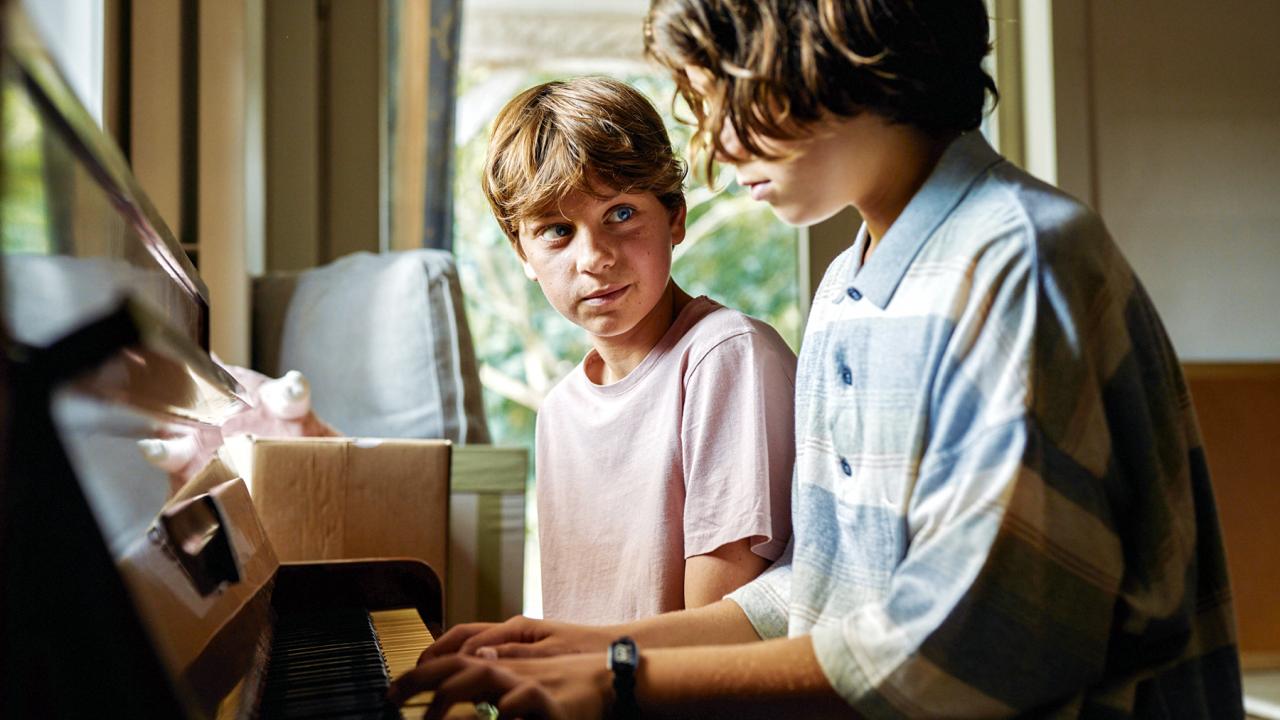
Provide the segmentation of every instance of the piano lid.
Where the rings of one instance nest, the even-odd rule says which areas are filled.
[[[16,5],[7,14],[10,36],[5,46],[0,81],[3,87],[3,195],[0,213],[0,240],[3,246],[3,306],[0,314],[14,339],[29,346],[46,346],[127,301],[142,333],[142,344],[93,376],[84,389],[91,394],[185,422],[215,425],[246,408],[244,389],[207,355],[208,291],[174,237],[141,190],[118,149],[82,108]]]
[[[165,274],[196,302],[208,307],[208,291],[174,236],[133,176],[128,163],[113,140],[101,130],[79,101],[17,3],[13,3],[6,13],[7,36],[4,50],[18,77],[12,78],[25,86],[21,91],[9,93],[6,100],[13,100],[19,105],[34,104],[39,106],[40,123],[55,131],[61,146],[54,153],[70,152],[81,157],[84,171],[95,177],[105,198],[111,202],[137,235],[131,248],[116,248],[133,252],[141,251],[151,256],[152,266]],[[23,124],[27,140],[39,141],[26,119],[24,110],[18,109],[11,122]],[[56,170],[65,162],[55,156],[45,163],[45,170]],[[101,256],[105,247],[100,245],[76,254]],[[20,178],[9,177],[6,181],[12,189],[22,190]],[[6,119],[6,163],[11,159],[8,134],[10,119]],[[74,191],[79,184],[74,182],[59,186]],[[26,153],[21,160],[39,162]],[[45,197],[54,200],[50,205],[57,206],[55,195]],[[192,337],[202,346],[207,344],[197,337]],[[28,145],[24,151],[29,154],[34,149]],[[69,240],[65,235],[56,239]]]
[[[275,558],[268,549],[257,552],[253,523],[228,525],[214,562],[195,542],[186,565],[168,560],[180,526],[157,524],[180,490],[171,475],[149,461],[138,441],[181,437],[208,443],[220,437],[215,426],[247,407],[242,387],[207,355],[208,293],[187,258],[134,181],[121,154],[80,106],[16,5],[1,1],[5,34],[0,61],[0,111],[4,136],[0,159],[0,347],[11,375],[0,393],[0,406],[11,432],[0,452],[0,643],[0,716],[79,716],[102,708],[129,717],[206,717],[192,698],[200,694],[179,673],[201,620],[210,625],[259,594]],[[211,507],[209,516],[186,523],[200,533],[226,506]],[[196,622],[181,623],[159,607],[181,609]],[[246,491],[230,498],[255,519]],[[78,669],[95,667],[88,679]]]

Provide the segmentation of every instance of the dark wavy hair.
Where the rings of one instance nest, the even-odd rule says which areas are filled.
[[[774,157],[760,149],[759,138],[793,139],[804,136],[809,125],[829,114],[846,118],[868,111],[939,137],[977,128],[983,118],[987,94],[999,99],[994,81],[981,65],[990,48],[987,12],[983,0],[653,0],[646,22],[645,53],[672,72],[680,95],[689,102],[697,128],[693,141],[694,155],[704,154],[709,178],[716,154],[727,155],[719,137],[725,121],[732,124],[745,150],[760,157]],[[704,96],[693,88],[684,68],[691,65],[706,69],[714,77],[714,88]]]

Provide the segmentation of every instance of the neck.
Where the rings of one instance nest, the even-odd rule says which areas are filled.
[[[882,180],[854,203],[865,222],[870,236],[864,258],[869,258],[889,229],[926,181],[954,136],[936,138],[912,127],[901,125],[887,125],[883,128],[885,149],[881,156],[883,168],[879,174]]]
[[[666,291],[651,311],[631,330],[618,336],[593,338],[593,346],[600,360],[599,368],[586,367],[588,378],[600,384],[611,384],[624,378],[638,366],[658,343],[674,323],[676,316],[693,299],[673,282],[669,281]]]

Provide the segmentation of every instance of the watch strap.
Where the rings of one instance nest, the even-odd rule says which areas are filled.
[[[612,684],[615,697],[613,705],[613,717],[623,720],[638,720],[640,714],[635,695],[636,674],[639,663],[639,654],[637,646],[631,638],[625,636],[613,642],[609,649],[608,666],[613,676]]]

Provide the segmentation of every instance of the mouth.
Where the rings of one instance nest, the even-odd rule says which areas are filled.
[[[746,188],[753,200],[760,201],[765,198],[772,186],[771,180],[739,180],[739,184]]]
[[[623,285],[610,285],[582,297],[582,302],[591,305],[602,305],[607,304],[621,298],[630,286],[623,283]]]

